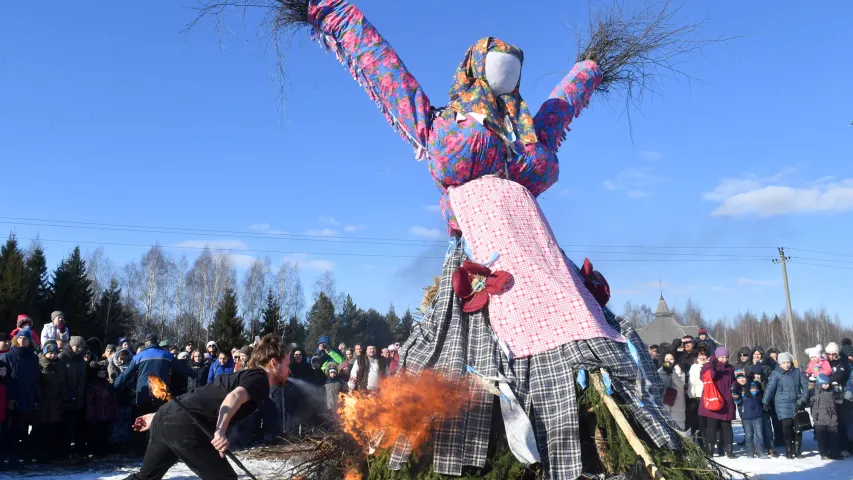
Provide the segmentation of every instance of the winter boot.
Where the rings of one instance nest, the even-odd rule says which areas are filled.
[[[704,447],[704,451],[705,455],[709,458],[712,458],[714,455],[714,444],[706,442],[705,446]]]
[[[794,458],[804,458],[801,451],[802,447],[802,443],[801,440],[795,440],[793,445],[794,451]]]
[[[733,452],[733,446],[728,444],[725,448],[725,454],[727,458],[732,459],[737,458],[737,457]]]
[[[793,459],[794,457],[794,448],[793,443],[792,441],[788,441],[785,446],[786,450],[786,454],[785,455],[787,459]]]

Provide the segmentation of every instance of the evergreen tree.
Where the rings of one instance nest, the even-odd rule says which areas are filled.
[[[65,320],[73,335],[79,335],[88,338],[92,336],[99,336],[103,333],[91,325],[91,314],[89,310],[92,296],[91,283],[88,278],[85,263],[81,256],[80,247],[75,247],[70,256],[63,260],[54,272],[49,303],[52,309],[63,311]]]
[[[292,316],[285,326],[282,335],[282,341],[286,344],[290,344],[303,345],[307,337],[307,330],[305,324],[299,321],[298,316]]]
[[[344,301],[340,315],[338,315],[338,322],[339,327],[336,338],[338,342],[343,341],[350,345],[352,339],[355,335],[358,322],[358,309],[350,295],[347,295]]]
[[[386,346],[393,342],[397,340],[397,333],[400,328],[401,322],[400,317],[396,314],[396,310],[393,303],[391,303],[388,311],[385,316],[385,319],[389,329],[391,341],[387,344],[385,344]]]
[[[412,313],[410,308],[407,308],[394,335],[396,341],[401,343],[408,339],[411,334],[412,327],[415,321],[414,315]]]
[[[128,335],[132,328],[131,316],[123,304],[122,299],[122,291],[116,279],[112,279],[109,287],[104,289],[101,295],[93,313],[93,328],[97,328],[100,333],[95,335],[106,343],[111,343],[110,340],[119,338]]]
[[[33,320],[36,325],[49,322],[49,300],[50,294],[49,279],[46,258],[43,248],[36,243],[33,247],[26,260],[27,290],[26,310]]]
[[[14,234],[10,234],[5,244],[0,249],[0,326],[5,332],[15,329],[17,314],[26,313],[27,287],[27,278],[23,252],[19,248],[17,240]]]
[[[210,327],[211,330],[210,335],[212,339],[216,341],[221,350],[229,350],[233,348],[242,346],[245,342],[243,335],[244,328],[242,319],[238,315],[238,306],[236,292],[231,288],[227,288],[218,306],[214,316],[214,320]]]
[[[375,346],[379,349],[386,347],[393,342],[393,337],[385,317],[376,310],[371,308],[364,314],[365,328],[363,332],[359,335],[358,341],[365,347],[369,345]]]
[[[338,326],[335,317],[335,310],[332,302],[324,292],[318,292],[317,299],[307,315],[308,326],[307,347],[311,351],[316,348],[317,342],[320,336],[328,336],[334,341],[338,333]]]
[[[282,328],[281,308],[276,298],[273,293],[272,289],[269,289],[267,298],[266,305],[262,312],[262,322],[260,328],[260,334],[262,337],[268,334],[281,332]]]

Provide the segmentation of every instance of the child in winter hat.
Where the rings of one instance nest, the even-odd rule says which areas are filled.
[[[827,375],[831,375],[832,369],[830,363],[822,354],[823,348],[821,344],[819,344],[814,347],[806,349],[805,353],[809,356],[810,360],[806,372],[810,379],[814,378],[818,375],[822,373]]]

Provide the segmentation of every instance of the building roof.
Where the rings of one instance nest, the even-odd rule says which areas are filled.
[[[647,325],[637,331],[640,337],[646,345],[658,345],[662,343],[670,343],[676,338],[680,339],[686,335],[692,335],[695,339],[698,335],[699,326],[683,326],[678,323],[669,309],[662,295],[661,295],[654,315],[654,319]]]
[[[672,314],[667,305],[662,295],[661,294],[655,313],[654,312],[655,317],[664,316],[672,317]]]

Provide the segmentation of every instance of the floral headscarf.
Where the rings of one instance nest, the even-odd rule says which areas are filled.
[[[514,134],[524,144],[535,144],[537,139],[533,125],[533,119],[526,105],[519,94],[518,86],[510,93],[499,96],[495,96],[486,79],[486,56],[488,52],[499,52],[514,55],[523,65],[523,52],[518,48],[492,37],[487,37],[480,40],[469,49],[457,70],[450,91],[450,103],[447,108],[464,115],[474,112],[485,116],[485,125],[500,136],[512,147]],[[513,132],[504,121],[508,116]]]

